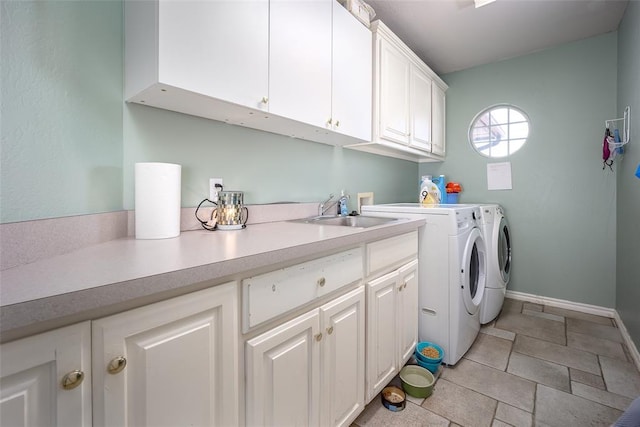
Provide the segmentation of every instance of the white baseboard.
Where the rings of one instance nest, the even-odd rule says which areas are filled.
[[[634,363],[637,369],[640,370],[640,354],[635,344],[631,338],[619,314],[615,309],[574,302],[525,293],[507,290],[505,295],[507,298],[560,308],[614,319],[620,331],[627,348]]]
[[[637,369],[640,370],[640,354],[637,348],[631,338],[624,324],[617,311],[615,311],[615,315],[614,319],[617,325],[620,330],[626,345],[635,364]]]

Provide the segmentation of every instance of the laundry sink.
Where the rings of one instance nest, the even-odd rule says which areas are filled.
[[[401,220],[397,218],[388,218],[364,216],[317,216],[315,217],[292,220],[292,222],[305,223],[309,224],[322,225],[343,226],[359,228],[366,228],[381,225],[388,224],[399,221]]]

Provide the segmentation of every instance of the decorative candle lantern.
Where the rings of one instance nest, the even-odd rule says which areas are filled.
[[[218,193],[217,212],[217,228],[221,230],[235,230],[244,228],[248,217],[248,209],[243,206],[243,192],[237,191],[221,191]]]

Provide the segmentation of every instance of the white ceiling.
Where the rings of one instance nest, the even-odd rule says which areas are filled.
[[[617,30],[629,0],[499,0],[476,9],[473,0],[364,0],[377,12],[374,19],[380,19],[438,74],[453,72],[526,54],[561,44],[594,36]]]

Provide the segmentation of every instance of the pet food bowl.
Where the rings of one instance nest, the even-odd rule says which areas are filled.
[[[399,375],[401,380],[404,391],[411,396],[418,398],[428,398],[432,393],[435,379],[432,373],[426,369],[416,365],[405,365],[402,369]]]
[[[417,360],[427,363],[432,364],[436,363],[439,364],[442,362],[444,355],[444,350],[439,346],[437,344],[426,341],[422,341],[424,342],[419,342],[416,346],[415,351],[415,355]],[[434,358],[426,356],[422,353],[423,349],[427,348],[430,347],[434,348],[439,352],[439,356]]]
[[[423,362],[423,361],[416,358],[416,362],[419,366],[428,370],[433,374],[435,375],[436,374],[441,363],[439,362],[433,363]]]
[[[402,411],[405,407],[406,396],[404,391],[398,387],[394,386],[387,386],[382,390],[381,395],[382,404],[391,411],[395,412]]]

